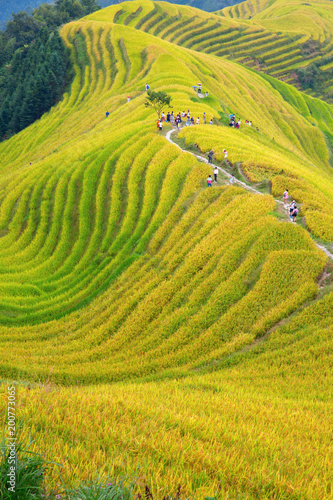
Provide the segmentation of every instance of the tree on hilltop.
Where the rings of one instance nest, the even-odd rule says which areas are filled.
[[[154,91],[148,91],[147,94],[147,98],[144,104],[145,104],[146,107],[152,107],[156,112],[159,118],[162,111],[164,107],[173,107],[170,105],[172,97],[163,91],[156,92]]]

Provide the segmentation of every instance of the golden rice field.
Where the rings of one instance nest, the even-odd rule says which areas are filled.
[[[330,247],[333,240],[331,151],[332,107],[270,77],[263,76],[229,60],[178,45],[159,36],[186,7],[140,0],[114,6],[63,27],[61,33],[70,50],[76,76],[61,102],[31,126],[0,145],[0,372],[2,380],[18,381],[18,416],[25,421],[23,435],[35,433],[36,447],[44,449],[47,457],[62,464],[63,480],[72,485],[112,469],[115,474],[135,472],[139,466],[139,485],[149,484],[158,500],[181,484],[186,495],[213,496],[218,488],[221,499],[332,499],[332,342],[333,320],[332,266],[313,240],[320,238]],[[179,149],[156,131],[156,115],[144,106],[146,82],[153,89],[170,93],[174,112],[190,109],[194,117],[214,118],[215,125],[190,126],[178,135],[189,147],[196,142],[203,153],[214,147],[218,161],[226,147],[231,161],[239,163],[251,183],[270,179],[273,194],[257,195],[220,181],[209,190],[205,181],[212,168]],[[300,225],[279,220],[275,201],[287,187],[301,206]],[[241,130],[231,129],[224,124],[230,112],[242,118]],[[199,100],[191,86],[200,80],[210,95]],[[151,4],[160,15],[159,32],[152,32]],[[1,385],[1,403],[5,408],[6,386]],[[47,485],[51,489],[58,479],[55,473]],[[245,119],[252,119],[254,128],[244,126]]]
[[[317,96],[329,102],[333,102],[332,94],[333,76],[333,51],[332,30],[333,10],[330,0],[315,0],[308,3],[297,0],[290,2],[278,0],[272,2],[248,0],[214,13],[207,13],[191,7],[147,0],[143,0],[138,3],[134,1],[123,2],[94,13],[90,18],[100,21],[110,20],[148,33],[193,50],[212,54],[239,62],[297,86],[299,85],[295,72],[296,68],[305,68],[316,61],[323,84],[314,92]],[[313,90],[308,90],[309,94],[314,94]]]

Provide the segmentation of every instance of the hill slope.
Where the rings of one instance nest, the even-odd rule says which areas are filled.
[[[228,58],[242,63],[297,86],[306,88],[309,93],[332,102],[332,83],[333,77],[332,68],[333,54],[330,34],[332,30],[332,4],[328,0],[312,2],[310,6],[306,6],[298,0],[291,4],[281,0],[269,6],[265,3],[258,3],[260,8],[253,8],[251,3],[244,2],[211,15],[190,7],[178,7],[162,2],[152,2],[147,0],[142,8],[135,9],[133,2],[125,2],[95,15],[94,19],[114,18],[114,22],[127,24],[188,48]],[[303,68],[308,68],[305,76]],[[308,78],[311,70],[312,78]]]
[[[8,21],[11,19],[12,13],[16,13],[20,11],[25,11],[30,12],[43,3],[53,3],[52,0],[13,0],[9,3],[5,0],[0,0],[0,28],[3,29]],[[221,9],[234,4],[234,0],[205,0],[201,1],[197,0],[180,0],[172,2],[175,3],[185,5],[190,5],[197,8],[211,12]],[[119,0],[99,0],[98,4],[103,8],[110,5],[119,4]]]
[[[332,423],[331,364],[333,295],[324,282],[331,280],[331,267],[325,267],[327,259],[304,228],[278,220],[272,195],[255,195],[235,186],[226,186],[220,176],[218,185],[207,189],[205,180],[212,169],[170,143],[155,131],[155,114],[145,107],[144,83],[172,94],[174,112],[190,109],[194,117],[213,117],[218,126],[201,125],[184,129],[179,136],[189,145],[195,142],[203,152],[214,146],[218,160],[224,145],[228,147],[232,163],[241,164],[252,181],[271,180],[275,197],[282,195],[287,183],[293,196],[302,203],[302,214],[312,234],[331,242],[332,222],[326,211],[332,206],[333,177],[327,140],[332,120],[331,107],[273,79],[267,78],[228,60],[183,48],[131,27],[136,19],[126,10],[114,22],[113,7],[63,27],[62,36],[71,49],[76,75],[69,94],[43,118],[0,146],[0,256],[1,284],[0,371],[3,377],[52,383],[43,387],[20,388],[20,413],[52,458],[64,463],[64,477],[73,483],[108,469],[133,472],[138,465],[158,496],[180,482],[187,494],[213,495],[218,484],[228,498],[330,498],[332,483],[330,433]],[[242,126],[239,131],[223,125],[231,111],[259,125],[259,130]],[[200,80],[210,96],[199,99],[191,86]],[[129,3],[134,12],[149,12],[151,2]]]

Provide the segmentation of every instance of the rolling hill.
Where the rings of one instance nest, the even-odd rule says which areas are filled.
[[[257,2],[255,9],[250,1],[210,14],[188,7],[171,6],[166,3],[145,2],[145,7],[135,11],[133,2],[124,2],[96,15],[95,19],[103,19],[103,15],[114,16],[114,23],[123,23],[188,48],[230,59],[292,84],[301,89],[300,80],[311,71],[313,77],[308,81],[305,77],[304,88],[311,94],[332,103],[333,57],[331,38],[332,26],[332,4],[328,0],[312,2],[306,5],[299,0],[286,3],[285,0],[278,0],[269,4]]]
[[[140,464],[139,485],[148,482],[157,499],[181,483],[185,495],[214,496],[218,488],[221,498],[332,499],[332,393],[333,267],[316,242],[333,250],[333,175],[331,161],[333,109],[330,104],[302,93],[286,83],[200,48],[200,43],[189,43],[201,23],[232,32],[248,20],[236,20],[166,3],[140,0],[113,6],[62,27],[61,34],[70,50],[76,77],[60,103],[31,126],[0,145],[0,372],[3,379],[19,381],[19,415],[25,422],[23,437],[32,432],[47,457],[63,464],[63,478],[70,484],[95,476],[95,472],[133,473]],[[172,134],[174,145],[167,141],[164,133],[156,132],[156,115],[145,104],[145,86],[170,93],[174,112],[190,109],[193,116],[214,118],[215,125],[197,125]],[[212,168],[194,157],[192,151],[203,155],[213,147],[217,163],[264,192],[257,195],[238,185],[230,186],[220,171],[218,183],[208,190],[205,181]],[[276,201],[287,187],[301,208],[299,224],[290,224]],[[228,128],[228,116],[233,112],[243,121],[240,130]],[[200,81],[209,96],[199,98],[191,86]],[[230,166],[223,163],[223,147],[229,151]],[[50,490],[56,481],[56,473],[48,482]],[[192,28],[181,33],[181,23]],[[1,385],[3,400],[8,386]],[[244,125],[251,118],[254,127]]]
[[[0,29],[4,29],[7,22],[11,19],[12,13],[16,13],[20,11],[32,12],[33,9],[37,8],[44,3],[55,3],[51,0],[11,0],[9,4],[6,0],[0,0]],[[234,0],[205,0],[201,1],[197,0],[179,0],[172,3],[187,5],[211,12],[230,6],[234,4]],[[98,4],[103,8],[112,5],[121,3],[117,0],[99,0]]]

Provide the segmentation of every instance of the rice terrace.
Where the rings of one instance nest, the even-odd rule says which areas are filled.
[[[70,494],[79,484],[125,477],[134,479],[136,485],[128,498],[219,500],[320,500],[333,498],[333,7],[329,0],[245,1],[211,14],[189,6],[149,0],[135,0],[118,3],[62,25],[59,32],[69,52],[74,75],[58,103],[30,125],[0,143],[0,361],[3,437],[0,479],[4,481],[7,431],[15,413],[18,440],[46,459],[43,487],[13,493],[1,484],[0,499],[112,499],[112,493],[101,496]],[[156,111],[146,103],[151,92],[164,92],[172,98],[158,129]],[[294,201],[297,209],[293,218],[289,204]],[[15,396],[16,405],[9,414],[8,406]]]

